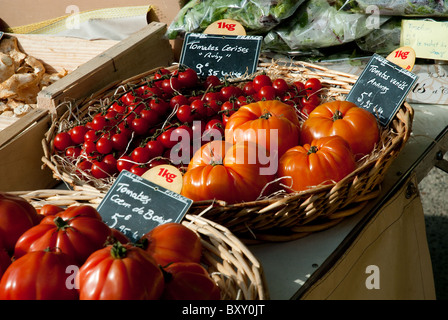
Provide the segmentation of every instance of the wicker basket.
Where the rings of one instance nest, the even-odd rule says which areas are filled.
[[[201,263],[208,271],[221,290],[221,300],[269,300],[269,294],[261,265],[246,246],[226,228],[205,218],[194,215],[188,214],[181,223],[194,231],[200,236],[203,247],[203,251]],[[96,191],[80,191],[49,189],[42,190],[9,192],[25,199],[36,208],[40,208],[45,204],[51,204],[65,207],[82,204],[88,204],[96,208],[101,201],[104,194]]]
[[[372,153],[359,161],[357,169],[338,183],[315,188],[295,194],[278,194],[250,202],[230,204],[217,200],[194,202],[190,210],[191,214],[202,216],[228,228],[246,242],[271,241],[286,241],[303,237],[313,232],[324,230],[336,224],[346,217],[359,212],[369,201],[377,196],[386,171],[405,145],[410,136],[414,112],[410,104],[404,103],[387,129],[382,130],[379,144]],[[52,141],[57,131],[95,109],[109,104],[119,92],[124,93],[134,86],[141,84],[150,79],[154,70],[117,84],[77,105],[78,114],[73,114],[73,107],[55,120],[43,141],[44,154],[43,161],[53,172],[55,177],[64,181],[77,190],[98,190],[105,193],[113,182],[114,177],[107,181],[82,180],[71,172],[53,153]],[[291,82],[299,80],[304,81],[312,77],[319,78],[323,86],[322,96],[329,100],[342,100],[357,80],[357,76],[333,70],[314,64],[303,62],[288,62],[283,63],[275,62],[264,62],[259,65],[259,72],[264,72],[273,77],[282,77]]]

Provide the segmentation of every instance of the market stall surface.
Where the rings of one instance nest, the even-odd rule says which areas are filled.
[[[447,263],[448,255],[448,191],[446,187],[448,184],[448,173],[434,167],[423,180],[419,184],[421,199],[424,211],[429,250],[431,255],[436,293],[437,300],[448,300],[448,267]],[[444,159],[448,159],[447,154]]]

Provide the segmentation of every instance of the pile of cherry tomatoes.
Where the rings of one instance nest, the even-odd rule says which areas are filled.
[[[160,68],[151,79],[134,87],[120,95],[105,108],[82,120],[67,131],[59,132],[53,140],[55,151],[76,166],[77,173],[82,177],[87,175],[99,179],[115,176],[124,169],[140,176],[155,165],[171,164],[184,169],[196,150],[203,144],[209,141],[212,131],[214,140],[220,134],[223,138],[226,124],[230,116],[242,106],[257,101],[276,99],[295,107],[300,117],[304,118],[321,102],[319,92],[323,86],[317,78],[312,78],[304,82],[287,83],[285,79],[280,78],[274,79],[265,74],[259,74],[249,80],[229,82],[210,75],[205,79],[199,79],[196,72],[190,68],[180,67],[173,71],[166,68]],[[185,135],[191,138],[188,142],[192,148],[179,148],[181,140],[185,143]]]

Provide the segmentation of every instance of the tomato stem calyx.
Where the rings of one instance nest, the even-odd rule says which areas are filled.
[[[116,259],[122,259],[126,257],[127,253],[127,249],[119,242],[115,242],[112,246],[110,252],[113,258]]]
[[[316,146],[311,146],[308,151],[307,154],[308,155],[313,153],[317,153],[317,151],[319,151],[318,147]]]
[[[334,113],[333,117],[333,121],[340,120],[338,119],[343,119],[343,115],[341,111],[340,110],[336,110]]]
[[[52,220],[54,221],[54,222],[58,230],[65,230],[68,226],[69,228],[69,223],[62,218],[58,216]]]

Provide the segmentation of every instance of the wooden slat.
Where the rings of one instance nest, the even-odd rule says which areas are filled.
[[[166,24],[154,22],[147,26],[126,39],[123,40],[78,68],[74,71],[50,86],[40,92],[38,96],[38,107],[48,110],[54,113],[61,102],[68,101],[75,101],[82,99],[100,90],[114,82],[128,78],[134,75],[153,68],[163,66],[167,66],[172,63],[174,59],[171,47],[169,42],[164,36],[166,32]]]
[[[17,38],[20,49],[27,54],[37,58],[43,62],[46,69],[50,72],[58,72],[62,70],[66,70],[70,72],[74,70],[79,66],[87,62],[119,42],[115,40],[88,40],[76,38],[34,34],[33,35],[23,34],[10,34]]]

